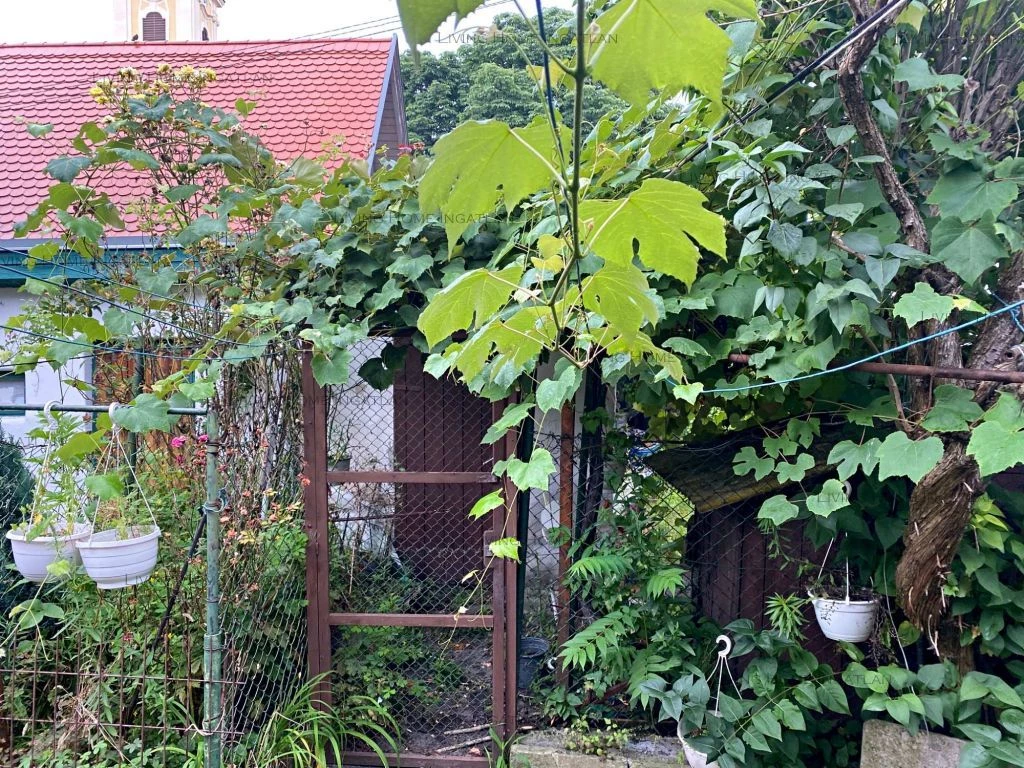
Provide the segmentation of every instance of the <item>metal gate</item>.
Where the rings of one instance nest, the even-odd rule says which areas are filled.
[[[472,503],[500,485],[490,470],[515,448],[512,435],[491,447],[481,446],[482,435],[504,409],[473,396],[465,387],[424,374],[421,354],[403,338],[366,341],[352,349],[351,377],[343,387],[318,387],[307,355],[303,370],[307,551],[307,584],[310,675],[333,672],[321,695],[327,705],[343,707],[347,695],[369,695],[382,703],[401,725],[401,752],[391,758],[403,766],[486,765],[491,728],[503,739],[514,732],[516,677],[516,563],[490,557],[488,542],[515,533],[506,530],[507,511],[501,508],[477,521],[469,519]],[[382,389],[380,358],[405,354],[393,384]],[[380,765],[374,755],[366,752],[348,754],[349,765]]]

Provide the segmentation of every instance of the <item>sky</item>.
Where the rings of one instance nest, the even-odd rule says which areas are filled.
[[[401,39],[396,0],[228,0],[220,13],[220,38],[226,40],[279,40],[300,37],[388,37],[397,33]],[[13,0],[0,0],[0,42],[90,42],[110,40],[112,33],[110,16],[113,0],[38,0],[24,4]],[[489,25],[497,13],[517,11],[513,0],[488,0],[483,7],[461,22],[456,30],[450,20],[438,34],[439,40],[424,48],[435,52],[456,47],[467,39],[465,32],[470,28]],[[544,6],[570,7],[573,0],[545,0]],[[524,6],[533,7],[533,2],[526,0]]]

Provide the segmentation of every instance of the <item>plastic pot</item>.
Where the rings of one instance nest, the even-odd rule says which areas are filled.
[[[863,600],[834,599],[813,596],[812,601],[817,621],[824,635],[831,640],[854,642],[861,642],[870,638],[875,626],[879,604],[877,599]]]
[[[142,583],[148,579],[156,565],[160,530],[156,525],[129,528],[130,537],[118,539],[118,529],[100,531],[78,542],[78,548],[86,571],[100,589],[118,589]]]
[[[684,740],[683,745],[684,753],[687,762],[690,768],[717,768],[717,762],[708,763],[708,756],[704,753],[690,746]]]
[[[35,583],[42,583],[51,577],[47,569],[50,564],[59,560],[68,560],[76,567],[82,563],[75,545],[90,535],[92,527],[86,523],[79,523],[74,526],[72,534],[53,536],[38,536],[30,540],[26,538],[25,531],[13,529],[7,532],[6,537],[11,543],[16,568],[23,577]]]
[[[517,686],[519,690],[525,690],[530,687],[544,658],[550,650],[550,644],[542,638],[530,637],[523,637],[520,642],[520,654],[517,666]]]

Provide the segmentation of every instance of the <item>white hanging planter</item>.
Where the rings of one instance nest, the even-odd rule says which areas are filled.
[[[82,563],[75,545],[89,536],[92,530],[91,524],[77,523],[70,534],[53,536],[37,536],[29,540],[26,536],[27,531],[23,529],[12,529],[7,532],[6,537],[11,543],[16,568],[25,579],[40,584],[51,578],[48,569],[50,564],[60,560],[68,560],[75,568]]]
[[[708,755],[690,746],[684,741],[683,744],[684,753],[687,762],[690,768],[717,768],[717,762],[708,763]]]
[[[115,529],[101,531],[78,542],[78,548],[86,571],[100,589],[118,589],[142,583],[148,579],[156,565],[160,532],[156,524],[130,527],[131,537],[118,539],[119,530]]]
[[[863,642],[871,636],[875,626],[879,605],[878,599],[866,600],[834,599],[811,595],[815,614],[819,626],[826,637],[833,640],[852,642]]]

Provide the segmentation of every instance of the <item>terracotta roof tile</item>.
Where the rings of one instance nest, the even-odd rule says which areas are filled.
[[[210,67],[219,75],[204,97],[213,106],[230,107],[241,97],[258,102],[245,125],[260,137],[280,160],[288,160],[307,152],[315,155],[325,141],[343,137],[342,152],[366,157],[370,151],[393,44],[393,40],[311,40],[307,41],[206,43],[154,43],[0,46],[0,238],[11,237],[13,223],[23,218],[54,182],[41,171],[50,158],[64,151],[68,140],[83,122],[103,116],[103,110],[87,93],[96,80],[114,75],[119,68],[129,66],[149,75],[160,65]],[[54,129],[44,140],[30,137],[21,121],[54,124]]]

